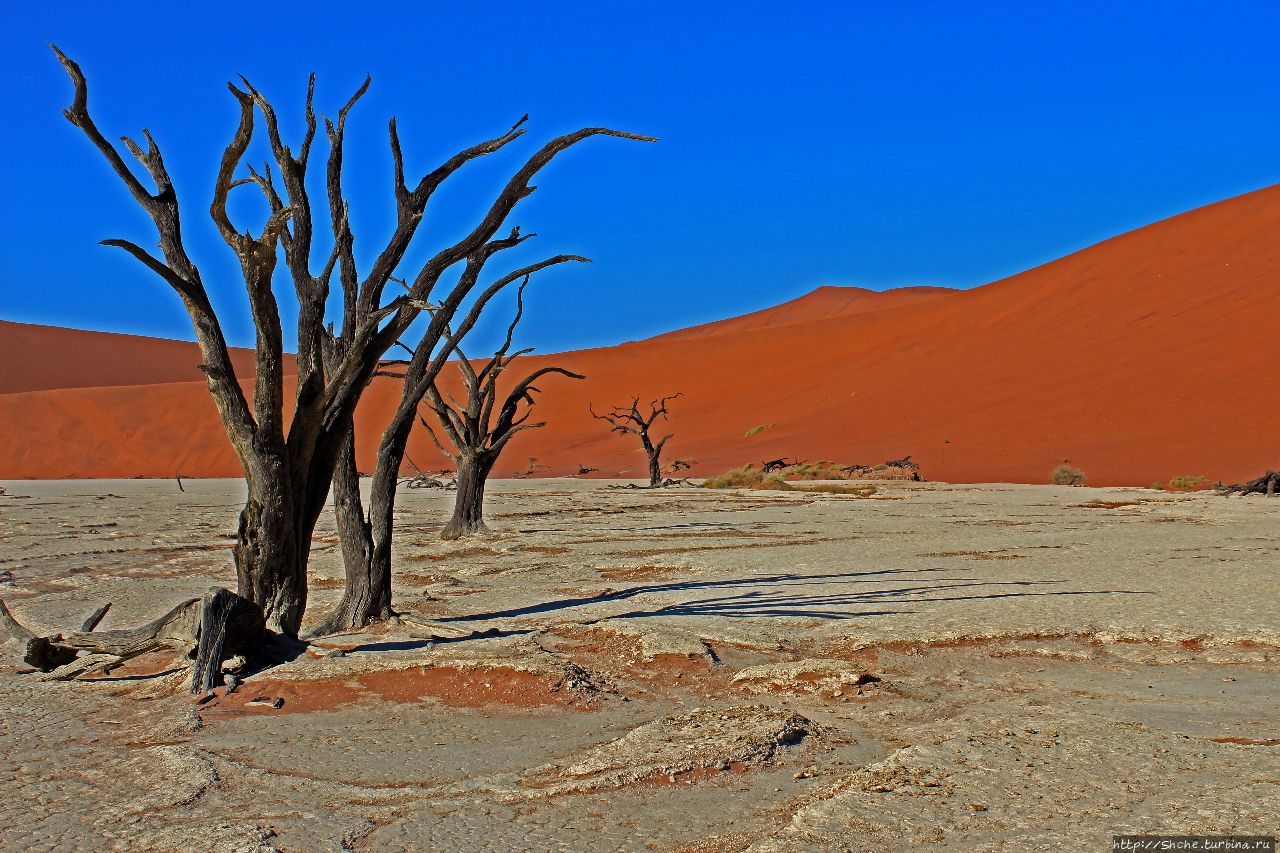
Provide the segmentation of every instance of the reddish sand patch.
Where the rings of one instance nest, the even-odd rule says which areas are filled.
[[[606,348],[530,358],[530,370],[551,363],[588,375],[587,380],[559,385],[539,402],[539,416],[551,425],[521,436],[521,447],[494,474],[508,477],[534,455],[547,476],[571,474],[587,463],[605,477],[642,475],[635,447],[602,429],[586,405],[635,394],[649,400],[678,389],[685,394],[672,407],[670,456],[697,459],[697,477],[780,456],[873,462],[911,454],[929,480],[1043,482],[1065,456],[1087,473],[1090,485],[1148,485],[1175,470],[1197,471],[1216,481],[1241,482],[1275,465],[1274,423],[1280,418],[1280,397],[1256,392],[1280,384],[1280,340],[1272,328],[1280,307],[1280,259],[1273,236],[1280,231],[1280,186],[1273,186],[1159,222],[1001,281],[967,291],[870,293],[849,289],[823,289],[769,311],[657,338]],[[202,378],[102,372],[117,337],[6,324],[0,334],[0,402],[0,477],[238,476],[239,470]],[[400,393],[395,379],[378,379],[357,412],[360,467],[372,468],[380,430]],[[419,464],[434,468],[444,462],[425,434],[415,433],[407,450]],[[34,348],[56,349],[57,358],[4,358]],[[764,422],[774,426],[748,439],[744,433]],[[131,347],[174,345],[134,340]],[[678,303],[663,310],[679,317]]]
[[[624,635],[597,629],[567,626],[558,628],[553,633],[567,641],[560,649],[576,663],[632,681],[642,682],[652,687],[673,687],[678,685],[687,689],[720,691],[728,681],[729,673],[718,671],[709,655],[662,653],[646,658],[637,639]]]
[[[1213,742],[1223,744],[1247,745],[1254,746],[1280,746],[1280,738],[1265,738],[1259,739],[1230,736],[1220,737],[1208,738]]]
[[[590,711],[590,704],[565,686],[559,677],[551,673],[532,673],[508,667],[466,667],[440,666],[355,673],[349,676],[308,681],[256,680],[241,686],[236,693],[221,697],[209,705],[209,711],[243,713],[306,713],[339,709],[371,696],[386,702],[402,703],[436,701],[455,708],[483,708],[491,706],[530,709],[555,706]],[[264,698],[283,698],[284,704],[278,709],[262,705],[248,705],[253,699]]]
[[[683,785],[691,785],[714,778],[723,772],[739,774],[748,772],[751,768],[741,762],[735,761],[729,763],[727,767],[701,767],[679,772],[673,774],[658,772],[639,780],[640,784],[645,784],[660,787]]]
[[[618,581],[622,580],[639,581],[667,580],[677,575],[676,571],[670,567],[652,566],[640,566],[638,567],[603,569],[598,570],[600,575],[604,579]]]

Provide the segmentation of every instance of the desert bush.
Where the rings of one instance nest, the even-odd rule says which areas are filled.
[[[1070,460],[1065,460],[1051,472],[1050,483],[1056,485],[1083,486],[1086,482],[1086,476],[1084,472],[1070,464]]]
[[[1212,487],[1207,477],[1202,474],[1185,474],[1177,476],[1172,476],[1166,484],[1156,483],[1156,487],[1168,492],[1196,492]]]
[[[820,483],[815,485],[798,488],[799,491],[844,495],[854,495],[858,497],[870,497],[878,492],[877,486],[849,486],[827,483]]]
[[[822,460],[811,463],[803,463],[787,469],[785,473],[788,478],[807,480],[841,480],[848,479],[848,472],[841,466],[826,460]]]
[[[746,465],[707,479],[702,484],[702,488],[721,489],[735,489],[739,488],[754,489],[768,489],[784,491],[790,491],[794,488],[779,476],[772,474],[767,475],[750,465]]]
[[[876,486],[849,486],[833,483],[820,483],[809,486],[796,486],[786,481],[776,474],[765,474],[751,465],[747,465],[727,471],[720,475],[709,478],[702,483],[702,488],[721,489],[740,489],[769,490],[846,495],[861,497],[869,497],[877,493]]]
[[[773,426],[771,423],[767,424],[758,425],[746,431],[744,437],[749,438],[759,434]]]

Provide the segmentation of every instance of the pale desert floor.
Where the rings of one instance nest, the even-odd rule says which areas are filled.
[[[395,599],[407,618],[369,633],[326,638],[299,657],[194,710],[178,662],[155,654],[93,681],[53,681],[10,667],[0,674],[0,847],[17,849],[374,850],[896,850],[912,842],[968,849],[1104,849],[1114,832],[1271,834],[1280,829],[1280,620],[1280,500],[1166,494],[1149,490],[883,484],[872,499],[799,493],[621,490],[601,481],[495,481],[488,506],[493,535],[451,544],[435,539],[452,494],[401,491]],[[0,504],[0,593],[20,621],[45,630],[72,629],[106,599],[114,603],[102,628],[135,626],[215,584],[235,586],[228,551],[242,486],[227,481],[84,481],[4,483]],[[318,620],[340,592],[341,571],[330,518],[317,533],[309,618]],[[432,622],[486,635],[446,641]],[[257,696],[285,699],[281,709],[245,704]]]

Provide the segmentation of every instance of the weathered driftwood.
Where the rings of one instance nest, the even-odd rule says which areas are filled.
[[[191,692],[204,692],[221,683],[221,663],[230,653],[251,650],[261,644],[265,629],[263,610],[246,599],[223,588],[213,588],[204,597],[185,600],[162,616],[137,628],[102,631],[93,630],[109,608],[109,603],[98,609],[83,623],[90,630],[41,636],[21,625],[0,599],[0,630],[18,644],[24,662],[44,673],[77,664],[60,675],[71,678],[99,669],[108,669],[135,657],[165,647],[195,658]],[[96,659],[79,666],[81,652]]]
[[[4,634],[4,639],[16,644],[22,660],[28,664],[44,671],[50,671],[73,661],[77,655],[76,651],[56,646],[46,637],[39,636],[21,625],[12,615],[2,599],[0,599],[0,629]]]
[[[85,619],[79,631],[85,633],[92,632],[102,620],[111,607],[111,602],[107,601]]]
[[[1233,495],[1264,494],[1272,498],[1280,493],[1280,472],[1268,470],[1264,475],[1249,481],[1228,486],[1220,490],[1218,494],[1226,496]]]
[[[226,589],[213,588],[201,601],[198,643],[190,688],[193,693],[204,692],[223,682],[222,663],[232,652],[252,651],[255,640],[263,635],[265,628],[262,610],[250,602]]]

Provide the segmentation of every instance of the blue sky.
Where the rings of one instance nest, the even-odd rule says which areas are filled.
[[[410,174],[418,176],[461,147],[499,133],[528,111],[530,133],[510,151],[472,166],[439,195],[411,260],[463,232],[520,160],[545,138],[582,126],[602,124],[663,137],[656,146],[594,139],[556,161],[511,221],[540,235],[514,263],[563,251],[589,255],[595,264],[546,273],[529,290],[521,341],[547,351],[615,343],[775,304],[822,285],[975,287],[1165,216],[1280,181],[1280,4],[1273,2],[854,2],[825,4],[367,3],[209,4],[209,12],[179,12],[180,4],[152,4],[144,13],[100,3],[8,4],[0,18],[6,128],[2,136],[0,318],[188,339],[192,336],[178,299],[122,253],[96,245],[109,236],[154,243],[150,224],[84,137],[61,117],[71,86],[44,42],[54,40],[87,71],[94,116],[108,137],[153,130],[185,205],[188,242],[236,345],[253,339],[236,263],[207,218],[213,174],[237,116],[225,82],[242,72],[275,102],[291,139],[299,135],[306,74],[317,71],[317,108],[332,114],[369,72],[374,85],[349,118],[347,183],[359,249],[371,253],[392,225],[386,119],[397,116]],[[242,196],[239,222],[260,215],[251,198]],[[475,350],[506,320],[496,312]]]

